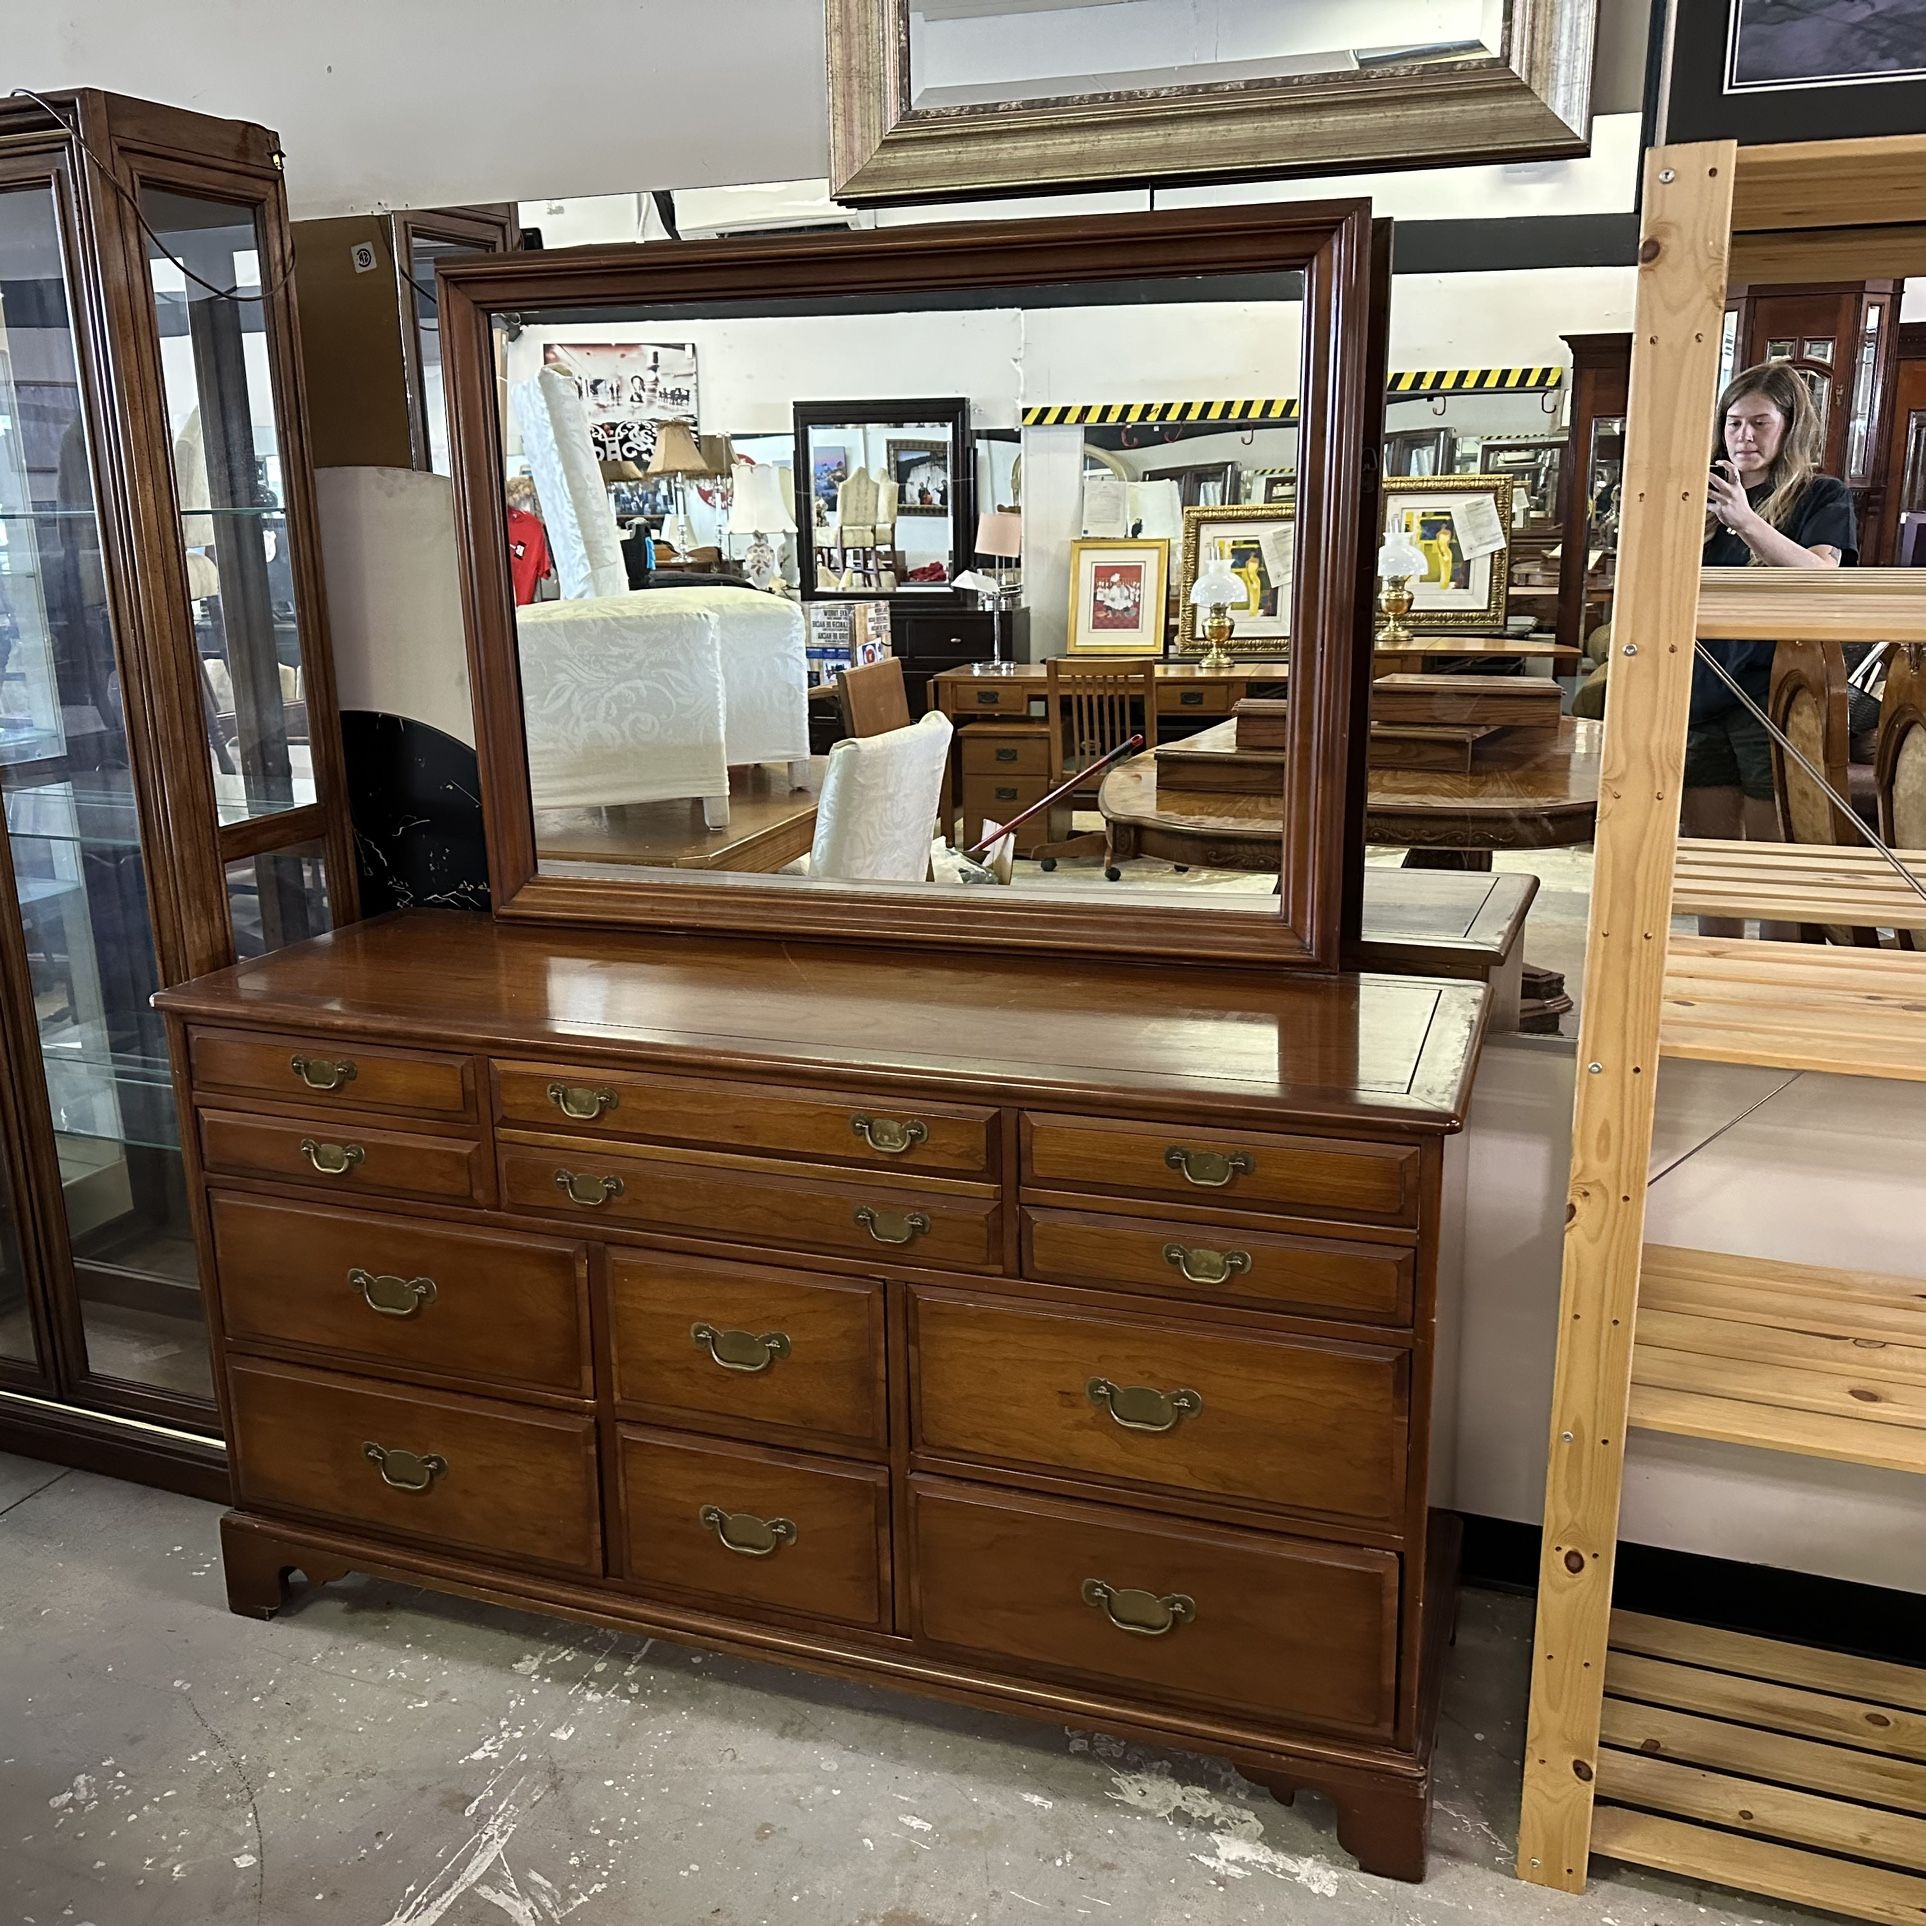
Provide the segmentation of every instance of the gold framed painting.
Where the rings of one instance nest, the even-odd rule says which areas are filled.
[[[1071,654],[1163,655],[1165,644],[1169,541],[1162,539],[1086,539],[1072,542],[1067,648]]]
[[[1501,474],[1472,474],[1452,476],[1388,477],[1383,481],[1386,532],[1401,528],[1426,557],[1426,574],[1412,581],[1413,604],[1405,620],[1412,630],[1503,635],[1508,611],[1509,551],[1512,528],[1513,479]]]
[[[1588,152],[1597,0],[1491,0],[1481,8],[1440,9],[1428,0],[1381,0],[1373,9],[1306,9],[1322,22],[1369,11],[1369,42],[1354,47],[1347,31],[1300,31],[1284,57],[1265,63],[1210,56],[1187,61],[1174,72],[1089,71],[1092,42],[1104,38],[1076,0],[825,0],[832,196],[852,206],[994,194],[1051,184],[1300,175],[1580,156]],[[1054,67],[998,56],[999,35],[1005,51],[1060,44],[1067,53]]]
[[[1185,508],[1178,602],[1178,655],[1203,653],[1209,645],[1201,630],[1206,611],[1191,605],[1190,594],[1203,567],[1212,559],[1223,560],[1245,584],[1246,602],[1230,608],[1234,629],[1226,648],[1233,657],[1264,658],[1286,653],[1292,625],[1293,563],[1296,507],[1293,501],[1267,504],[1248,503]]]

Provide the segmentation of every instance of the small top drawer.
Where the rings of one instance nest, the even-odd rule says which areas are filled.
[[[983,714],[993,714],[1020,718],[1027,717],[1032,696],[1041,697],[1042,691],[1038,685],[1009,678],[991,680],[974,680],[951,697],[953,713],[960,718]]]
[[[474,1204],[487,1196],[487,1168],[478,1143],[472,1138],[422,1135],[389,1128],[373,1128],[346,1118],[325,1121],[264,1114],[247,1115],[208,1110],[200,1114],[199,1131],[203,1163],[210,1173],[294,1182],[344,1194],[366,1193],[463,1204]]]
[[[974,725],[958,732],[964,775],[1004,776],[1011,775],[1047,776],[1049,769],[1049,741],[1047,727],[1041,724],[1005,725]]]
[[[1234,706],[1238,685],[1219,682],[1204,682],[1160,676],[1155,690],[1159,714],[1194,715],[1230,715]]]
[[[521,1062],[497,1062],[494,1070],[497,1117],[507,1126],[541,1130],[578,1129],[613,1139],[702,1146],[876,1168],[975,1174],[991,1169],[993,1109],[883,1099],[875,1101],[775,1087]]]
[[[322,1100],[334,1108],[404,1112],[425,1118],[469,1119],[476,1113],[470,1058],[376,1048],[338,1039],[200,1029],[189,1032],[188,1049],[191,1077],[196,1090],[248,1093],[282,1100]]]
[[[1274,1211],[1386,1224],[1417,1222],[1419,1151],[1415,1147],[1187,1126],[1166,1126],[1028,1113],[1022,1119],[1022,1180],[1026,1187],[1130,1195],[1230,1209]]]

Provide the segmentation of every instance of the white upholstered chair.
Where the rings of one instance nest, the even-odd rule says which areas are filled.
[[[927,878],[941,783],[953,729],[949,718],[932,712],[913,725],[869,737],[840,740],[831,750],[819,801],[808,872],[813,876],[848,880],[921,881]]]

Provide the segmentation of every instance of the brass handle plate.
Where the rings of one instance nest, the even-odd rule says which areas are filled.
[[[555,1080],[547,1085],[546,1096],[565,1116],[577,1121],[593,1121],[619,1106],[619,1095],[613,1088],[566,1084]]]
[[[1119,1426],[1136,1431],[1163,1433],[1175,1429],[1185,1417],[1202,1412],[1203,1398],[1195,1390],[1179,1389],[1168,1394],[1147,1386],[1119,1386],[1104,1377],[1093,1377],[1087,1381],[1086,1393],[1092,1403],[1104,1408]]]
[[[875,1242],[905,1246],[930,1229],[930,1220],[926,1214],[919,1212],[861,1206],[854,1213],[855,1222],[865,1228]]]
[[[576,1205],[585,1208],[599,1208],[623,1193],[624,1185],[621,1178],[613,1175],[596,1178],[559,1168],[555,1173],[555,1182]]]
[[[1187,1248],[1174,1242],[1164,1245],[1162,1253],[1165,1261],[1177,1269],[1187,1281],[1197,1284],[1222,1284],[1232,1276],[1251,1270],[1252,1258],[1247,1251],[1236,1249],[1220,1252],[1202,1248]]]
[[[716,1504],[702,1506],[698,1514],[699,1521],[714,1532],[725,1548],[740,1555],[765,1558],[797,1540],[798,1530],[793,1521],[780,1517],[765,1520],[747,1512],[728,1513]]]
[[[997,747],[994,752],[994,759],[998,762],[1014,763],[1018,758],[1019,751],[1013,747]]]
[[[741,1330],[722,1330],[706,1322],[697,1322],[691,1326],[691,1342],[707,1349],[714,1362],[724,1369],[744,1373],[761,1373],[770,1370],[776,1361],[790,1355],[791,1343],[788,1335],[778,1330],[759,1335]]]
[[[347,1280],[350,1287],[358,1292],[371,1310],[388,1317],[405,1318],[414,1316],[437,1298],[437,1287],[433,1279],[423,1275],[409,1279],[394,1274],[375,1274],[357,1266],[349,1271]]]
[[[392,1488],[411,1493],[425,1493],[448,1468],[446,1460],[437,1454],[420,1455],[403,1449],[387,1449],[372,1440],[363,1445],[364,1456],[375,1464],[383,1481]]]
[[[994,798],[999,801],[1015,801],[1018,797],[1018,789],[1013,786],[999,786],[994,791]]]
[[[927,1140],[928,1128],[921,1120],[904,1120],[856,1115],[851,1118],[851,1131],[878,1152],[894,1155],[905,1154]]]
[[[1002,692],[997,689],[975,691],[975,700],[978,706],[987,707],[1001,706]]]
[[[1184,690],[1179,692],[1179,700],[1180,706],[1198,707],[1203,706],[1204,698],[1204,692],[1200,690]]]
[[[297,1053],[290,1058],[290,1067],[309,1090],[327,1092],[339,1090],[355,1078],[358,1069],[353,1061],[311,1059]]]
[[[311,1138],[304,1138],[299,1145],[303,1155],[317,1173],[335,1176],[347,1174],[364,1162],[366,1153],[364,1147],[358,1144],[341,1145],[321,1143]]]
[[[1111,1624],[1120,1630],[1137,1636],[1162,1637],[1197,1618],[1195,1599],[1183,1593],[1159,1595],[1137,1588],[1114,1588],[1101,1579],[1088,1578],[1081,1587],[1082,1602],[1103,1611]]]
[[[1165,1150],[1166,1166],[1182,1173],[1190,1183],[1203,1187],[1225,1187],[1238,1175],[1252,1173],[1255,1168],[1254,1159],[1245,1152],[1223,1153],[1172,1145]]]

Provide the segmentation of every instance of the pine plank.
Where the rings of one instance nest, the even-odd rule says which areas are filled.
[[[1913,569],[1887,568],[1823,570],[1715,568],[1705,570],[1698,605],[1697,631],[1700,639],[1774,639],[1789,637],[1822,642],[1913,642],[1926,640],[1926,592]]]
[[[1674,914],[1753,915],[1778,920],[1905,928],[1926,927],[1926,901],[1873,848],[1684,839],[1675,858]],[[1926,887],[1926,851],[1896,851],[1901,861]]]
[[[1811,283],[1926,276],[1926,226],[1893,224],[1874,227],[1807,228],[1791,232],[1734,235],[1730,270],[1735,283]]]
[[[1738,156],[1730,222],[1735,235],[1795,229],[1886,226],[1926,201],[1926,135],[1770,144],[1744,148]]]
[[[1618,1519],[1664,987],[1660,958],[1670,914],[1685,734],[1701,578],[1706,405],[1716,386],[1737,147],[1719,142],[1659,147],[1646,155],[1615,630],[1641,640],[1638,654],[1616,656],[1608,687],[1578,1061],[1599,1067],[1578,1080],[1555,1371],[1518,1863],[1522,1879],[1575,1892],[1585,1886]]]
[[[1600,1808],[1593,1831],[1593,1849],[1608,1856],[1694,1880],[1708,1881],[1886,1926],[1918,1926],[1926,1916],[1926,1881],[1914,1876],[1617,1807]]]
[[[1926,1816],[1926,1766],[1844,1747],[1608,1696],[1604,1704],[1602,1734],[1606,1746],[1672,1759]]]
[[[1675,1303],[1669,1294],[1690,1287],[1727,1291],[1738,1300],[1761,1288],[1815,1296],[1838,1296],[1854,1300],[1879,1300],[1926,1310],[1926,1280],[1847,1268],[1820,1266],[1735,1253],[1652,1243],[1644,1249],[1644,1289],[1653,1302]]]
[[[1926,1342],[1911,1344],[1869,1337],[1849,1328],[1815,1329],[1808,1323],[1783,1323],[1769,1314],[1705,1317],[1660,1310],[1642,1302],[1636,1334],[1641,1356],[1646,1349],[1733,1359],[1755,1364],[1830,1374],[1849,1379],[1863,1377],[1926,1386]]]
[[[1637,1384],[1629,1398],[1627,1421],[1631,1428],[1780,1451],[1911,1473],[1926,1473],[1926,1434],[1906,1427],[1868,1424],[1857,1419],[1756,1404]]]
[[[1605,1751],[1600,1760],[1597,1796],[1614,1803],[1672,1814],[1735,1831],[1847,1855],[1913,1871],[1926,1871],[1926,1821],[1633,1753]]]
[[[1649,1615],[1618,1611],[1612,1615],[1612,1650],[1676,1661],[1926,1712],[1926,1669]]]
[[[1666,1350],[1645,1342],[1643,1320],[1634,1360],[1634,1384],[1748,1403],[1787,1411],[1814,1412],[1860,1423],[1926,1430],[1926,1388],[1888,1380],[1801,1371],[1738,1357]]]

